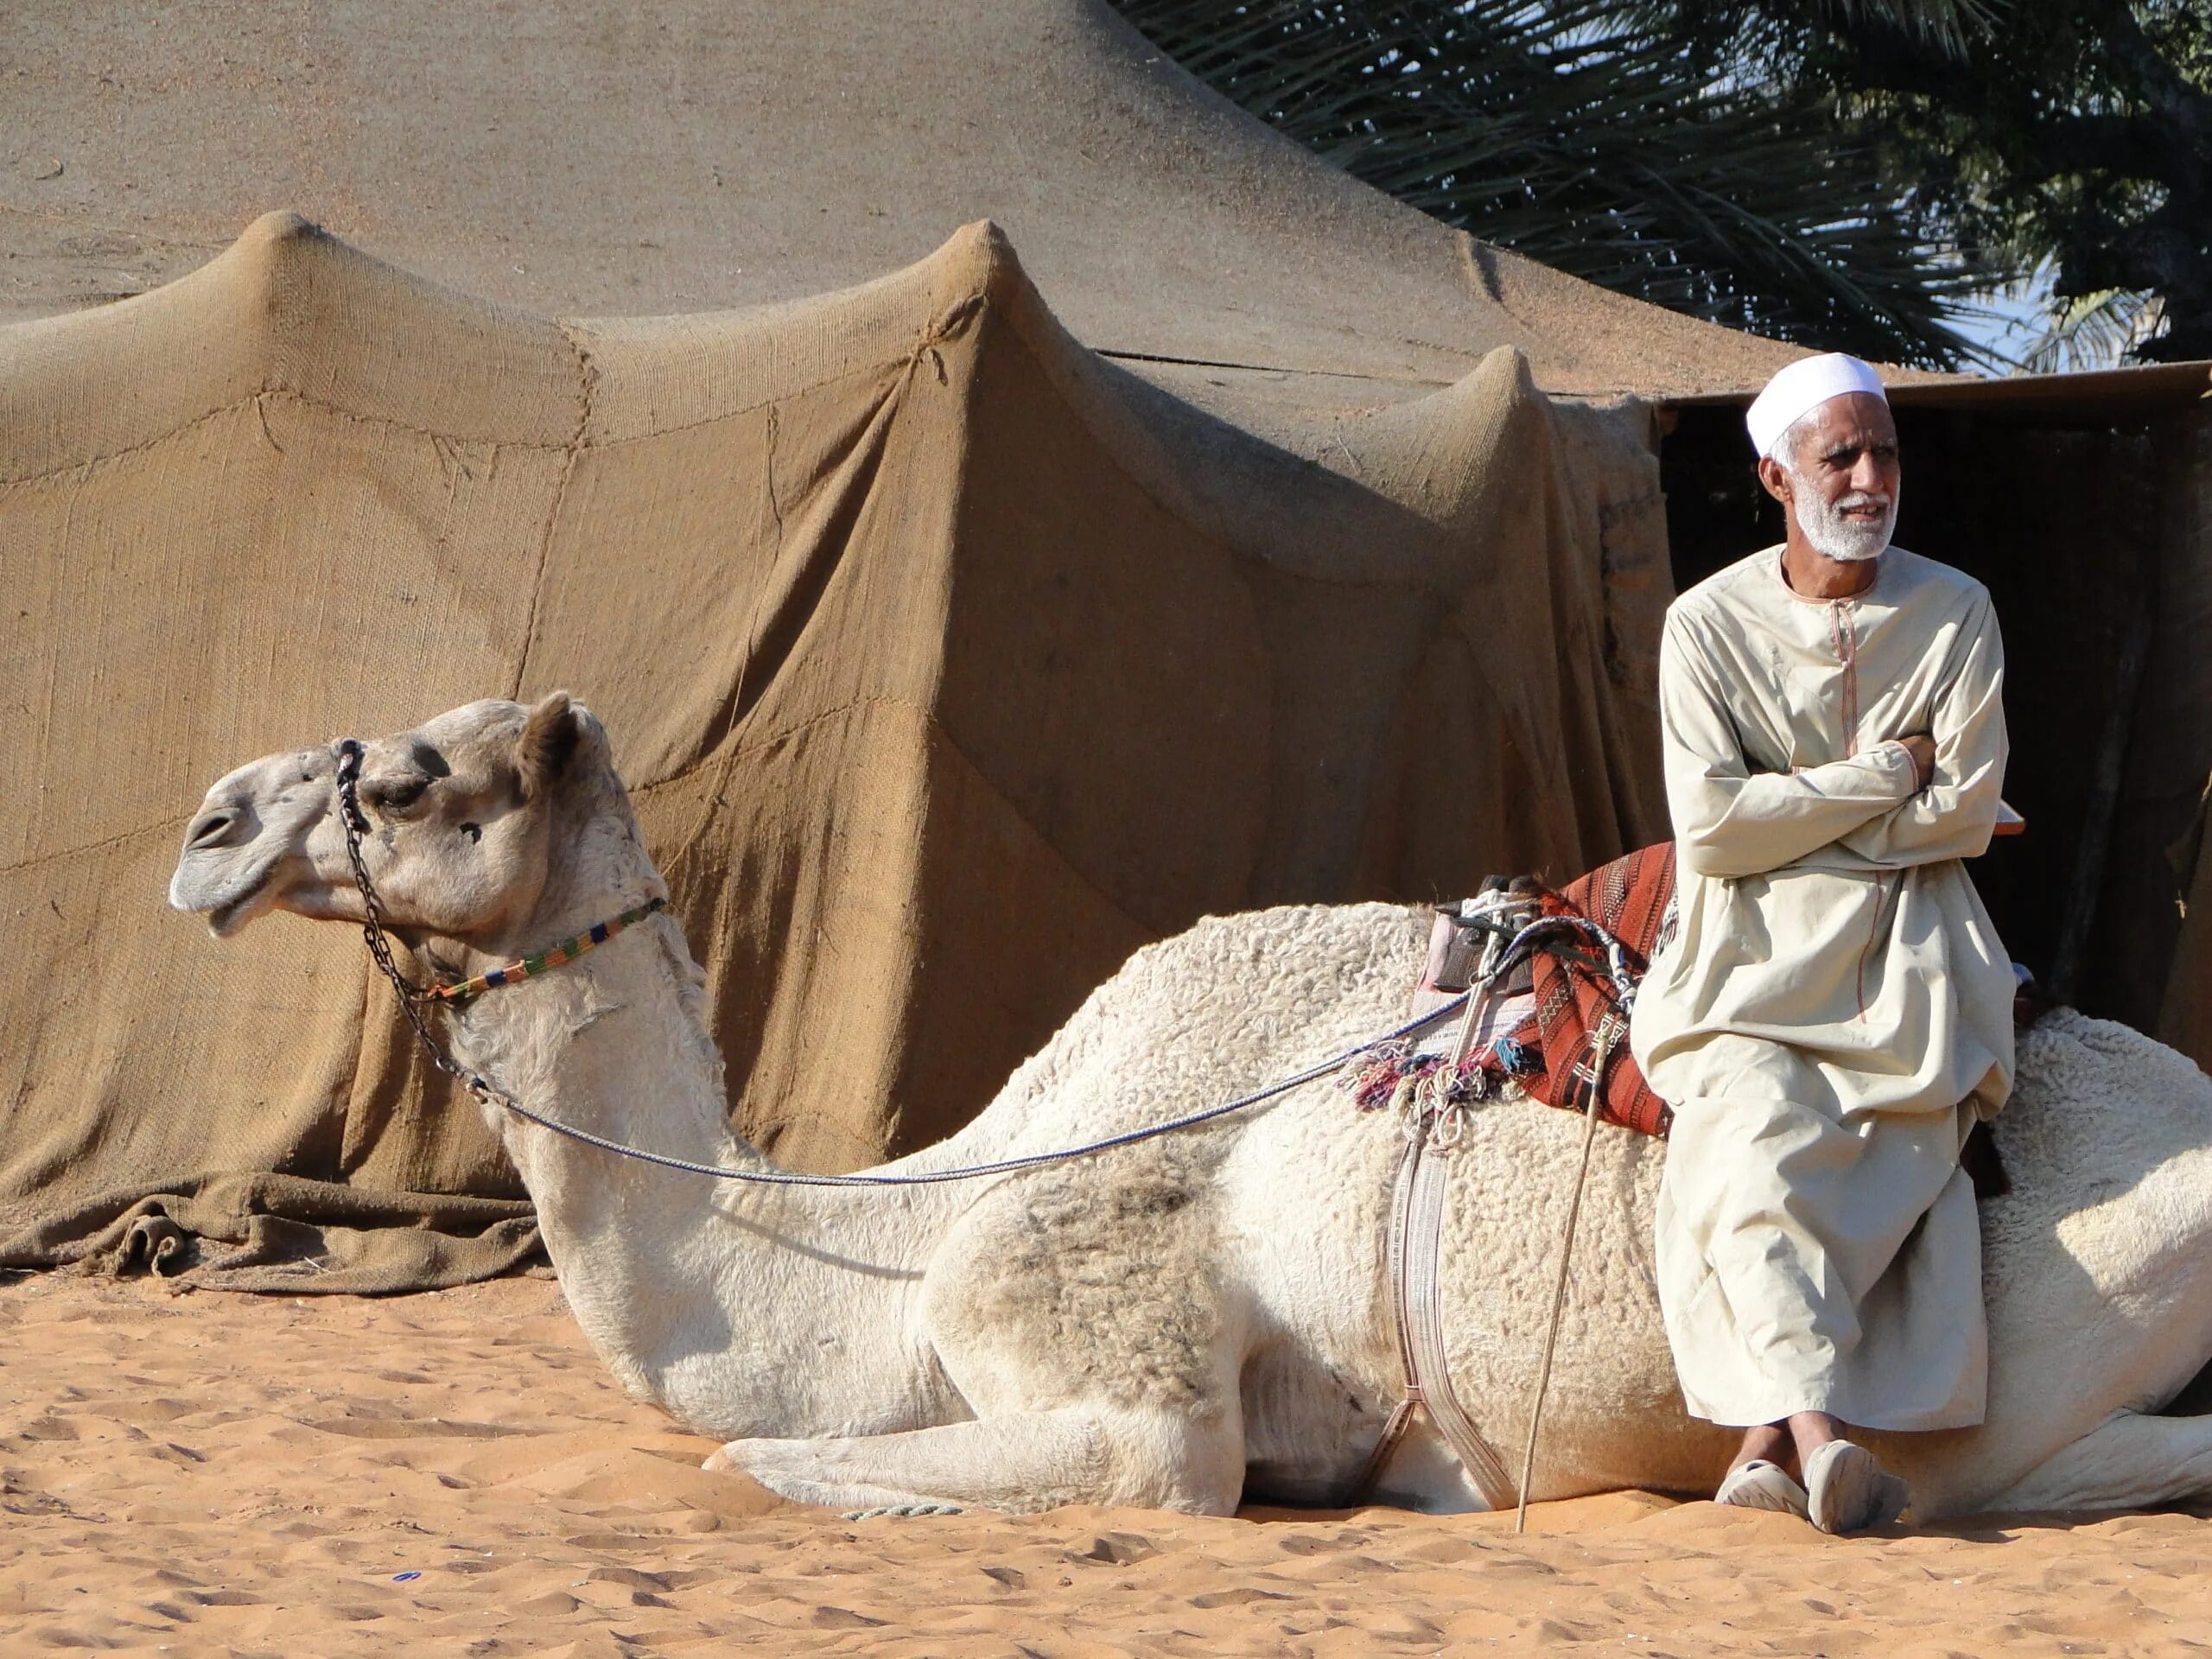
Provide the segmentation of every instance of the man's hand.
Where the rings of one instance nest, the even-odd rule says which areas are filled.
[[[1916,771],[1916,792],[1926,789],[1932,780],[1936,764],[1936,747],[1931,737],[1923,734],[1917,734],[1898,740],[1913,759]]]

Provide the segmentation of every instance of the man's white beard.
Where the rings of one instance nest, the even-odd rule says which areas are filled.
[[[1794,496],[1799,526],[1812,548],[1825,557],[1841,562],[1854,563],[1877,558],[1889,546],[1897,512],[1895,495],[1852,491],[1830,505],[1808,480],[1799,479]],[[1850,520],[1843,516],[1847,509],[1877,504],[1884,509],[1880,518],[1870,524]]]

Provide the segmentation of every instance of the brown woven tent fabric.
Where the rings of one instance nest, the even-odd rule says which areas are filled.
[[[1670,589],[1649,416],[1635,407],[1554,404],[1509,349],[1435,394],[1358,415],[1273,416],[1280,443],[1173,397],[1079,346],[1054,319],[1001,233],[973,225],[917,265],[855,289],[768,308],[631,323],[558,324],[439,289],[276,214],[202,271],[122,305],[0,330],[0,587],[12,714],[0,743],[0,1264],[158,1255],[235,1287],[362,1290],[444,1283],[511,1266],[532,1242],[514,1179],[479,1116],[428,1081],[351,931],[277,918],[226,945],[161,904],[182,824],[209,782],[242,760],[305,741],[396,729],[471,697],[573,689],[602,715],[712,988],[740,1127],[795,1165],[843,1168],[937,1139],[965,1118],[1133,948],[1212,912],[1289,899],[1457,894],[1491,868],[1571,874],[1664,831],[1645,724],[1657,624]]]

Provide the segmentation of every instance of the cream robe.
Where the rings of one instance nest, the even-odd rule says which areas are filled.
[[[1957,1154],[1976,1115],[1993,1115],[2009,1093],[2013,1058],[2012,967],[1961,861],[1984,850],[1994,823],[2006,753],[2000,639],[1986,589],[1961,573],[1897,548],[1883,554],[1873,586],[1851,601],[1807,601],[1788,587],[1773,547],[1727,568],[1677,599],[1666,619],[1660,687],[1666,783],[1678,849],[1677,925],[1656,953],[1635,1007],[1630,1040],[1648,1078],[1677,1109],[1656,1214],[1657,1284],[1685,1398],[1695,1415],[1740,1427],[1821,1409],[1861,1427],[1916,1431],[1978,1423],[1984,1408],[1986,1355],[1975,1199]],[[1936,740],[1936,774],[1923,791],[1901,738],[1921,731]]]

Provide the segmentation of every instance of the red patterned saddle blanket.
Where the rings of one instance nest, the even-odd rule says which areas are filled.
[[[1588,945],[1568,944],[1540,950],[1533,960],[1535,1016],[1545,1066],[1541,1083],[1522,1087],[1554,1106],[1586,1110],[1589,1087],[1601,1090],[1599,1114],[1605,1120],[1663,1139],[1671,1127],[1672,1111],[1650,1089],[1628,1046],[1626,1011],[1620,1009],[1603,959]],[[1669,914],[1675,884],[1675,847],[1671,840],[1608,863],[1541,900],[1545,915],[1573,915],[1594,923],[1619,941],[1627,966],[1637,983],[1647,970]]]
[[[1470,1055],[1469,1065],[1499,1084],[1510,1079],[1526,1094],[1556,1107],[1583,1112],[1595,1089],[1603,1121],[1662,1138],[1671,1127],[1672,1109],[1651,1090],[1628,1046],[1627,1012],[1621,1007],[1605,939],[1567,925],[1535,938],[1524,987],[1502,1001],[1503,1026]],[[1639,982],[1661,941],[1671,910],[1675,870],[1672,842],[1633,852],[1554,891],[1522,878],[1506,889],[1522,903],[1522,916],[1592,924],[1619,947],[1618,965],[1632,982]],[[1461,989],[1470,951],[1461,920],[1448,913],[1440,917],[1421,995]]]

